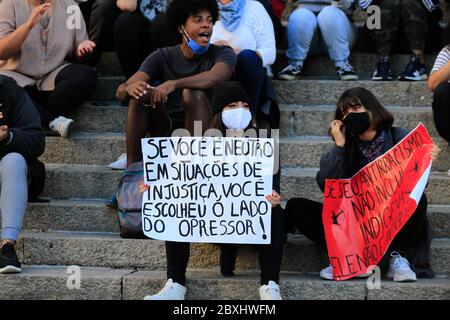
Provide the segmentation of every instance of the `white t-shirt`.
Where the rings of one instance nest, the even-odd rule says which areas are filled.
[[[432,70],[431,73],[432,73],[439,70],[445,66],[449,61],[450,63],[450,45],[443,48],[437,57]]]
[[[274,28],[270,17],[262,4],[257,1],[251,0],[247,0],[247,1],[241,21],[238,27],[232,32],[227,31],[221,21],[219,20],[215,23],[211,40],[211,44],[220,41],[225,41],[229,43],[231,47],[239,52],[246,49],[257,51],[260,53],[264,66],[272,65],[275,61],[276,57],[276,45],[275,41]]]

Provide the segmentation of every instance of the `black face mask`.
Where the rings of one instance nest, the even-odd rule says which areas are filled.
[[[370,122],[369,112],[364,112],[358,113],[352,112],[347,115],[343,122],[347,130],[349,130],[352,134],[357,136],[360,135],[369,129],[371,125]]]

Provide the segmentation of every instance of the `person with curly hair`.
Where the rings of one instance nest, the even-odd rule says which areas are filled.
[[[194,121],[201,121],[202,131],[209,129],[212,111],[211,102],[213,98],[212,89],[217,85],[231,78],[236,64],[236,56],[233,50],[229,47],[210,44],[214,24],[218,18],[218,8],[216,0],[172,0],[166,10],[167,20],[171,29],[182,41],[180,45],[159,49],[148,56],[138,71],[125,83],[118,88],[117,97],[120,101],[129,101],[126,131],[127,166],[142,160],[141,139],[150,131],[153,136],[169,136],[175,129],[185,128],[194,136]],[[150,300],[184,299],[186,290],[184,286],[186,269],[190,253],[190,244],[166,241],[166,248],[168,281],[163,289],[155,295],[145,297]]]

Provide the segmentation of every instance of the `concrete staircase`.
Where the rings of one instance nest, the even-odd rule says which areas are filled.
[[[0,276],[1,299],[141,299],[147,294],[158,291],[165,282],[165,251],[163,242],[151,240],[122,240],[118,234],[117,213],[104,205],[104,200],[114,192],[121,174],[105,167],[125,150],[124,126],[127,110],[113,100],[117,85],[123,81],[114,55],[106,53],[99,68],[100,78],[95,100],[104,102],[105,107],[88,103],[77,109],[75,131],[72,139],[47,136],[47,147],[42,159],[47,165],[47,180],[44,195],[52,199],[50,203],[30,205],[25,219],[24,230],[16,249],[24,265],[22,274]],[[368,290],[365,279],[342,282],[322,281],[317,272],[328,263],[325,255],[303,236],[291,235],[285,247],[281,280],[282,295],[286,299],[450,299],[450,179],[446,173],[450,165],[450,148],[438,137],[432,120],[431,97],[424,83],[386,82],[375,83],[371,81],[343,82],[337,80],[330,62],[324,57],[311,59],[305,69],[305,80],[290,82],[275,81],[281,105],[281,130],[282,194],[284,199],[301,196],[321,200],[322,195],[315,182],[320,155],[332,145],[327,131],[338,97],[345,89],[360,85],[371,89],[395,115],[397,125],[413,129],[421,120],[444,151],[434,167],[427,194],[430,202],[429,211],[435,234],[432,246],[432,265],[438,276],[434,279],[400,284],[383,278],[380,290]],[[210,244],[193,244],[188,275],[188,299],[256,299],[259,282],[258,260],[255,250],[248,245],[240,248],[237,264],[237,275],[233,278],[222,278],[218,270],[218,247]],[[376,56],[359,52],[351,59],[356,71],[367,80],[372,72]],[[81,289],[69,289],[67,267],[73,265],[81,266]],[[400,61],[393,65],[394,72],[399,72],[407,60],[408,56],[395,56],[392,61]],[[430,65],[434,57],[428,57]]]

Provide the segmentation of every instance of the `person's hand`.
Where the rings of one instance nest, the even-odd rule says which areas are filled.
[[[273,189],[272,194],[266,196],[266,198],[271,204],[273,208],[279,205],[281,201],[281,196],[274,190]]]
[[[227,41],[221,40],[216,42],[215,41],[214,45],[219,46],[229,46],[231,47],[229,43]]]
[[[153,105],[158,103],[165,102],[167,101],[168,97],[169,94],[173,92],[176,88],[175,81],[169,80],[158,86],[153,88],[152,93],[151,101]]]
[[[345,127],[342,121],[338,120],[335,120],[331,122],[331,133],[336,145],[342,147],[344,147],[345,143]]]
[[[26,23],[32,28],[36,25],[48,10],[50,9],[51,5],[50,3],[45,3],[34,8],[31,13]]]
[[[151,188],[150,187],[150,186],[145,184],[145,182],[143,181],[141,181],[139,186],[139,190],[142,194],[143,193]]]
[[[0,126],[0,141],[4,141],[7,138],[8,134],[8,127],[7,125],[4,125]],[[0,112],[0,119],[4,119],[2,118],[4,117],[2,112]]]
[[[429,153],[432,160],[437,160],[438,157],[440,152],[441,152],[441,149],[436,145],[434,145],[432,149],[430,151],[430,153]]]
[[[86,40],[79,44],[77,49],[76,52],[76,56],[79,60],[80,59],[87,55],[92,54],[96,45],[95,43],[89,40]]]
[[[136,82],[128,84],[126,87],[126,93],[131,97],[137,100],[138,100],[148,93],[152,88],[147,82],[143,81],[136,81]]]

